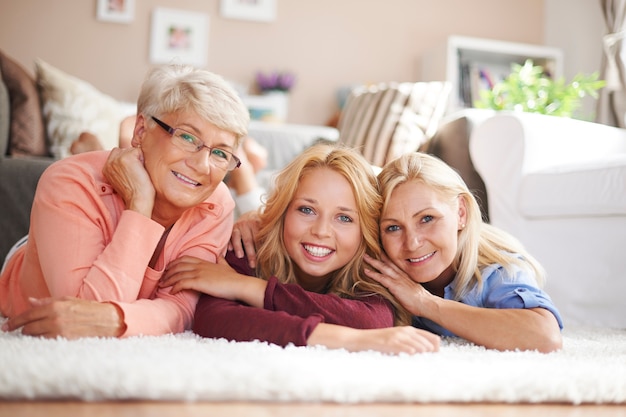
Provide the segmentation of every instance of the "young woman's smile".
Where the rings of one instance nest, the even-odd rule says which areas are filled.
[[[331,274],[345,265],[355,256],[361,242],[361,232],[355,197],[351,186],[342,175],[328,168],[319,168],[308,173],[301,179],[298,188],[285,216],[283,237],[288,254],[293,260],[298,270],[298,278],[302,286],[310,290],[323,288]]]

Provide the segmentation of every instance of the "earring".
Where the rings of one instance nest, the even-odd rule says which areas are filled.
[[[466,225],[465,224],[461,224],[460,227],[462,229],[464,229]]]

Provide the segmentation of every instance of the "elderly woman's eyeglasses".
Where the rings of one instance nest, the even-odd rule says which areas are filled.
[[[153,116],[151,118],[164,130],[171,135],[173,143],[180,149],[190,153],[196,153],[206,147],[209,151],[209,160],[211,164],[218,168],[230,171],[239,167],[241,163],[238,157],[231,152],[220,148],[208,146],[196,136],[179,128],[174,128]]]

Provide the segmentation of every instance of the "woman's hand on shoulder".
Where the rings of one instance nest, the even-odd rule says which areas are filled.
[[[168,266],[159,284],[160,287],[172,287],[170,293],[174,294],[184,290],[193,290],[217,297],[232,300],[238,300],[257,307],[263,307],[263,304],[267,282],[258,278],[240,274],[235,271],[223,257],[219,257],[216,263],[209,262],[195,257],[184,256],[171,262]]]
[[[143,154],[140,148],[126,148],[124,149],[116,148],[112,149],[102,171],[105,177],[124,202],[127,209],[136,211],[148,217],[151,217],[156,192],[147,171],[144,166]]]
[[[244,254],[248,257],[249,266],[252,268],[256,268],[256,253],[255,240],[258,233],[260,225],[259,214],[256,210],[253,210],[242,214],[234,224],[230,242],[229,241],[228,250],[233,250],[237,258],[243,258]]]

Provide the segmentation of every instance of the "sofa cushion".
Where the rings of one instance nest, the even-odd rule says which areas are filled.
[[[19,64],[0,50],[0,71],[10,99],[10,142],[6,153],[15,156],[45,156],[50,155],[47,148],[44,122],[42,117],[40,100],[34,78]]]
[[[614,191],[619,190],[626,190],[626,154],[617,154],[612,156],[606,156],[601,160],[567,165],[530,173],[524,177],[520,188],[519,203],[521,213],[528,218],[596,217],[601,216],[626,215],[626,193]]]
[[[38,58],[35,62],[37,83],[39,87],[43,106],[43,113],[50,142],[50,149],[53,156],[58,159],[68,156],[70,146],[79,136],[82,132],[89,132],[97,136],[105,149],[110,149],[118,145],[120,124],[124,117],[129,115],[126,105],[101,92],[89,83],[66,73]]]
[[[384,92],[381,98],[370,126],[365,135],[363,154],[368,161],[376,166],[382,166],[388,161],[387,158],[388,151],[393,140],[398,122],[405,108],[410,92],[411,84],[404,83],[398,84],[394,83],[387,86],[383,85],[380,90]],[[417,150],[416,146],[413,150]]]
[[[347,98],[345,106],[340,116],[338,123],[338,128],[341,133],[341,141],[348,146],[362,149],[364,141],[364,135],[369,127],[372,117],[377,106],[382,93],[377,86],[363,86],[356,86]]]
[[[364,157],[373,165],[380,166],[406,152],[414,151],[433,134],[445,110],[450,90],[450,84],[445,82],[394,82],[378,84],[366,87],[362,86],[353,89],[347,100],[338,123],[342,143],[360,149]]]

